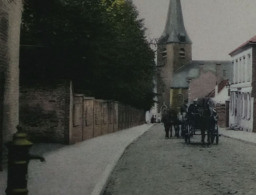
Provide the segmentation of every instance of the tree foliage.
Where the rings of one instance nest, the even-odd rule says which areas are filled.
[[[137,11],[130,0],[53,0],[49,1],[41,0],[25,0],[23,16],[23,21],[21,39],[22,48],[21,51],[21,77],[22,81],[34,78],[46,79],[51,78],[68,78],[74,80],[75,91],[84,92],[97,98],[112,99],[140,108],[149,109],[153,102],[153,95],[154,54],[145,38],[145,29],[142,20],[139,20]]]

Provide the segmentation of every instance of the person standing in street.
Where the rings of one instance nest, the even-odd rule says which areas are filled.
[[[171,129],[171,128],[170,112],[169,111],[165,109],[164,111],[163,109],[162,121],[164,125],[165,133],[165,138],[168,139],[169,137],[169,133]]]

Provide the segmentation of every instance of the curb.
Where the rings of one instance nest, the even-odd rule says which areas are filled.
[[[225,134],[221,133],[220,134],[221,136],[232,139],[240,141],[244,143],[255,145],[256,145],[256,142],[248,140],[242,138],[238,138],[231,135],[228,135],[224,133]],[[228,131],[224,129],[223,129],[220,131]],[[256,137],[256,134],[255,135]]]
[[[91,194],[92,195],[101,195],[103,194],[108,181],[110,176],[119,160],[124,154],[126,150],[131,144],[135,142],[148,131],[155,125],[153,124],[149,126],[142,134],[137,137],[124,147],[120,154],[118,158],[114,160],[110,165],[109,163],[103,173],[101,178],[95,186]]]

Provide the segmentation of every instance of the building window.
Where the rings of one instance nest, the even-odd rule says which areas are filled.
[[[185,42],[186,41],[186,37],[184,33],[180,33],[178,34],[178,38],[181,42]]]
[[[226,70],[223,70],[223,77],[224,77],[228,76],[226,74]]]
[[[251,95],[252,94],[248,93],[247,97],[248,99],[248,103],[247,101],[248,105],[248,109],[247,110],[248,112],[247,116],[247,120],[250,120],[251,116]]]
[[[231,92],[231,107],[230,105],[232,116],[234,115],[234,92]]]
[[[242,75],[242,82],[245,82],[246,81],[245,77],[246,79],[246,67],[245,60],[245,56],[243,56],[242,63],[242,68],[241,69],[242,73],[241,71]]]
[[[243,116],[244,119],[247,119],[248,112],[247,109],[248,111],[248,106],[247,99],[248,101],[247,97],[247,93],[244,93],[243,98],[244,109]]]
[[[164,46],[164,48],[162,48],[161,54],[163,58],[166,58],[167,56],[167,50]]]
[[[233,78],[232,83],[234,83],[235,79],[235,74],[233,74]],[[233,70],[234,72],[235,64],[234,66],[234,61],[232,61]]]
[[[236,94],[236,99],[235,112],[235,116],[238,117],[239,115],[240,106],[239,101],[239,93]]]
[[[243,116],[243,111],[244,107],[243,102],[243,96],[241,92],[239,95],[240,96],[239,100],[240,104],[240,115],[239,115],[241,119]]]
[[[251,60],[251,56],[252,55],[248,54],[247,62],[248,70],[247,68],[248,71],[248,75],[247,73],[248,79],[248,81],[252,81],[252,69]]]
[[[243,76],[242,71],[242,67],[243,69],[242,64],[242,59],[240,56],[238,66],[239,67],[238,70],[238,75],[239,79],[238,82],[241,83],[242,81],[242,74]]]
[[[185,50],[186,49],[182,48],[179,50],[179,57],[182,59],[186,58],[185,57]]]
[[[245,82],[249,82],[249,73],[248,75],[249,69],[248,58],[246,55],[244,61],[245,68],[244,72],[245,78]]]
[[[238,83],[238,71],[239,73],[238,66],[238,59],[237,61],[236,59],[234,72],[235,76],[235,83]]]

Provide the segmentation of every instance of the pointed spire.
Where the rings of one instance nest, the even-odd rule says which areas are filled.
[[[166,24],[165,29],[161,37],[160,36],[159,42],[160,44],[173,43],[187,43],[191,44],[192,43],[185,29],[182,12],[181,4],[180,0],[170,0],[169,7]]]

